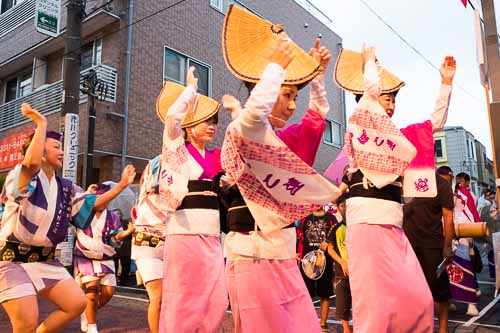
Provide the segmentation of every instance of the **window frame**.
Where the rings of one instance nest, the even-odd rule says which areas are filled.
[[[162,76],[163,82],[168,81],[174,82],[180,84],[185,85],[185,78],[186,74],[191,62],[193,62],[204,67],[208,69],[208,92],[207,96],[212,98],[212,84],[213,78],[212,69],[212,65],[179,51],[174,48],[167,46],[169,45],[164,45],[163,50],[163,57]],[[184,58],[185,62],[185,68],[181,69],[180,81],[174,79],[167,76],[165,72],[165,56],[167,50],[171,51],[179,55]]]
[[[81,71],[100,65],[102,62],[103,43],[102,38],[97,38],[83,45],[82,44],[82,49],[90,44],[92,44],[92,64],[90,67],[84,68],[82,67],[83,61],[82,63],[83,52],[81,52],[80,57],[80,61]],[[98,50],[100,47],[100,51],[98,56],[97,54]]]
[[[434,156],[436,160],[443,159],[444,157],[443,146],[443,142],[441,138],[435,138],[434,141]],[[437,153],[437,146],[436,142],[439,142],[439,147],[441,154],[441,156],[438,156]]]
[[[331,131],[330,130],[331,138],[331,142],[327,141],[326,141],[325,137],[326,129],[325,127],[325,132],[323,133],[322,138],[323,143],[337,148],[342,148],[343,144],[343,138],[342,134],[343,132],[343,128],[342,123],[339,122],[331,119],[325,119],[326,122],[328,127],[330,123],[330,127]],[[333,141],[334,137],[333,132],[333,128],[332,123],[338,125],[340,143],[338,144]]]
[[[3,14],[7,13],[24,1],[27,1],[25,0],[11,0],[13,1],[13,5],[9,8],[2,12],[2,10],[1,12],[2,6],[5,0],[0,0],[0,16],[5,15]]]
[[[3,97],[3,104],[8,103],[33,93],[33,66],[24,69],[18,72],[14,75],[5,80]],[[16,79],[16,85],[15,98],[7,102],[7,93],[8,83]],[[20,93],[21,83],[27,80],[26,77],[30,74],[30,92],[21,96]]]

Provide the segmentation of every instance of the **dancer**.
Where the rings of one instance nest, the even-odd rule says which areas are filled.
[[[235,332],[322,332],[316,314],[296,262],[296,234],[292,222],[302,218],[334,199],[339,194],[338,190],[311,168],[325,127],[325,114],[329,109],[322,75],[330,59],[330,54],[317,40],[310,56],[289,40],[280,25],[273,25],[246,11],[231,5],[226,16],[223,31],[223,52],[228,69],[252,89],[244,108],[240,110],[236,99],[226,96],[223,100],[225,108],[237,112],[227,129],[222,151],[222,163],[226,174],[220,181],[228,211],[229,232],[225,239],[225,251],[227,255],[226,276],[235,328]],[[299,124],[294,124],[280,131],[273,131],[285,126],[295,111],[295,101],[297,90],[312,80],[309,109]],[[248,33],[259,35],[261,39],[257,40],[247,38]]]
[[[481,260],[480,258],[476,258],[474,254],[474,240],[471,238],[461,238],[454,241],[456,249],[453,261],[447,268],[450,284],[451,300],[467,304],[467,309],[466,314],[472,316],[476,316],[479,312],[477,308],[478,296],[478,285],[474,267],[474,260]],[[475,198],[469,189],[470,177],[467,173],[458,173],[456,177],[454,220],[455,224],[480,222],[480,217],[476,208]]]
[[[212,179],[218,173],[222,171],[220,164],[220,149],[209,149],[205,146],[211,143],[216,133],[220,104],[205,96],[196,93],[198,80],[194,75],[195,67],[190,67],[186,78],[187,88],[171,82],[166,82],[158,99],[157,106],[159,116],[165,123],[162,148],[161,161],[165,166],[165,172],[159,176],[165,179],[165,183],[160,182],[160,192],[162,211],[166,212],[166,240],[164,254],[163,294],[160,321],[160,332],[179,333],[186,332],[219,332],[228,304],[228,299],[224,279],[224,263],[220,237],[219,203]]]
[[[436,189],[432,132],[443,127],[446,119],[452,80],[455,72],[455,60],[447,56],[440,70],[442,83],[435,110],[429,121],[398,130],[390,119],[394,113],[396,93],[405,84],[384,68],[377,67],[374,48],[364,48],[361,54],[343,49],[338,58],[335,71],[335,80],[340,87],[359,95],[356,109],[349,119],[346,137],[346,149],[350,164],[349,175],[344,177],[342,189],[350,188],[346,206],[348,267],[353,304],[353,328],[355,332],[433,332],[433,306],[432,297],[418,261],[402,229],[402,194],[408,197],[436,196]],[[384,306],[372,307],[382,299]],[[411,306],[412,311],[400,311]],[[404,173],[404,181],[400,178]]]
[[[96,211],[91,223],[84,229],[77,229],[75,249],[75,278],[82,286],[88,300],[86,309],[81,316],[81,331],[89,333],[98,333],[96,321],[97,311],[110,301],[113,295],[116,284],[115,265],[112,258],[116,253],[116,248],[120,246],[122,240],[132,234],[134,230],[133,224],[129,224],[127,230],[124,231],[118,216],[114,212],[107,210],[108,204],[101,209]],[[129,164],[124,170],[121,180],[116,186],[122,191],[135,180],[135,169]],[[101,195],[112,189],[110,185],[100,184],[90,186],[90,193]]]
[[[119,189],[113,189],[99,197],[87,193],[70,181],[56,175],[56,171],[62,167],[63,154],[62,145],[62,136],[58,133],[47,130],[47,122],[45,117],[27,104],[22,104],[21,113],[36,124],[36,130],[23,147],[24,160],[8,174],[0,199],[5,208],[0,229],[0,302],[8,315],[14,332],[35,332],[39,333],[60,331],[83,312],[87,302],[84,294],[76,282],[59,262],[53,259],[56,245],[64,240],[70,223],[81,229],[86,228],[93,218],[93,209],[102,209],[119,193]],[[39,315],[37,299],[37,294],[57,307],[42,323],[38,324]]]

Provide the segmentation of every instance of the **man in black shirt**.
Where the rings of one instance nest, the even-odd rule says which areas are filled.
[[[419,261],[435,301],[439,322],[439,333],[447,332],[448,312],[450,295],[449,282],[446,270],[438,272],[438,267],[444,261],[449,262],[453,259],[452,240],[454,234],[453,219],[453,213],[454,201],[451,183],[453,172],[449,167],[440,167],[436,178],[437,186],[437,196],[430,198],[412,198],[404,204],[403,226],[405,233],[411,244]],[[444,219],[444,231],[442,221]]]

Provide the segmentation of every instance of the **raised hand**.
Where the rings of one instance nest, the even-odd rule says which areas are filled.
[[[231,113],[236,111],[237,112],[241,109],[241,105],[238,99],[237,100],[234,96],[228,95],[224,95],[221,100],[223,106],[227,111]]]
[[[186,76],[186,84],[188,85],[192,85],[197,91],[198,85],[198,79],[194,76],[195,68],[194,66],[190,66]]]
[[[442,80],[442,84],[451,85],[456,71],[456,62],[453,56],[446,56],[440,69],[440,72]]]
[[[278,41],[273,46],[269,60],[274,63],[281,65],[285,70],[291,62],[295,56],[292,46],[291,42],[287,35],[283,32],[284,33],[280,33]]]
[[[133,183],[134,180],[136,176],[136,171],[134,166],[130,164],[128,165],[127,165],[123,171],[122,176],[120,182],[123,185],[127,186]]]
[[[46,123],[46,118],[40,112],[35,109],[31,108],[30,104],[24,103],[21,106],[21,113],[26,117],[36,123],[37,125]]]
[[[325,73],[324,72],[328,66],[331,59],[331,55],[329,51],[326,47],[321,46],[321,40],[320,38],[316,38],[314,43],[314,47],[309,50],[309,55],[315,59],[319,64],[320,62],[321,69],[321,73]]]
[[[98,189],[98,185],[96,184],[90,184],[92,185],[88,185],[90,186],[88,187],[86,192],[90,194],[96,194]]]
[[[370,61],[376,62],[376,57],[375,48],[373,47],[366,47],[364,44],[361,52],[363,57],[364,64],[365,64]]]

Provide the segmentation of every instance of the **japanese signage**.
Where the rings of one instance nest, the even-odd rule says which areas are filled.
[[[36,0],[35,21],[35,26],[37,30],[41,33],[54,37],[58,35],[60,30],[60,24],[61,0]]]
[[[10,168],[23,161],[23,157],[21,150],[22,146],[26,141],[28,137],[33,131],[31,128],[30,130],[26,130],[19,133],[2,138],[0,138],[0,169]]]
[[[64,155],[63,170],[62,177],[72,181],[76,184],[77,172],[78,146],[78,128],[79,118],[77,114],[69,113],[65,115],[64,125],[65,129],[64,134]]]

